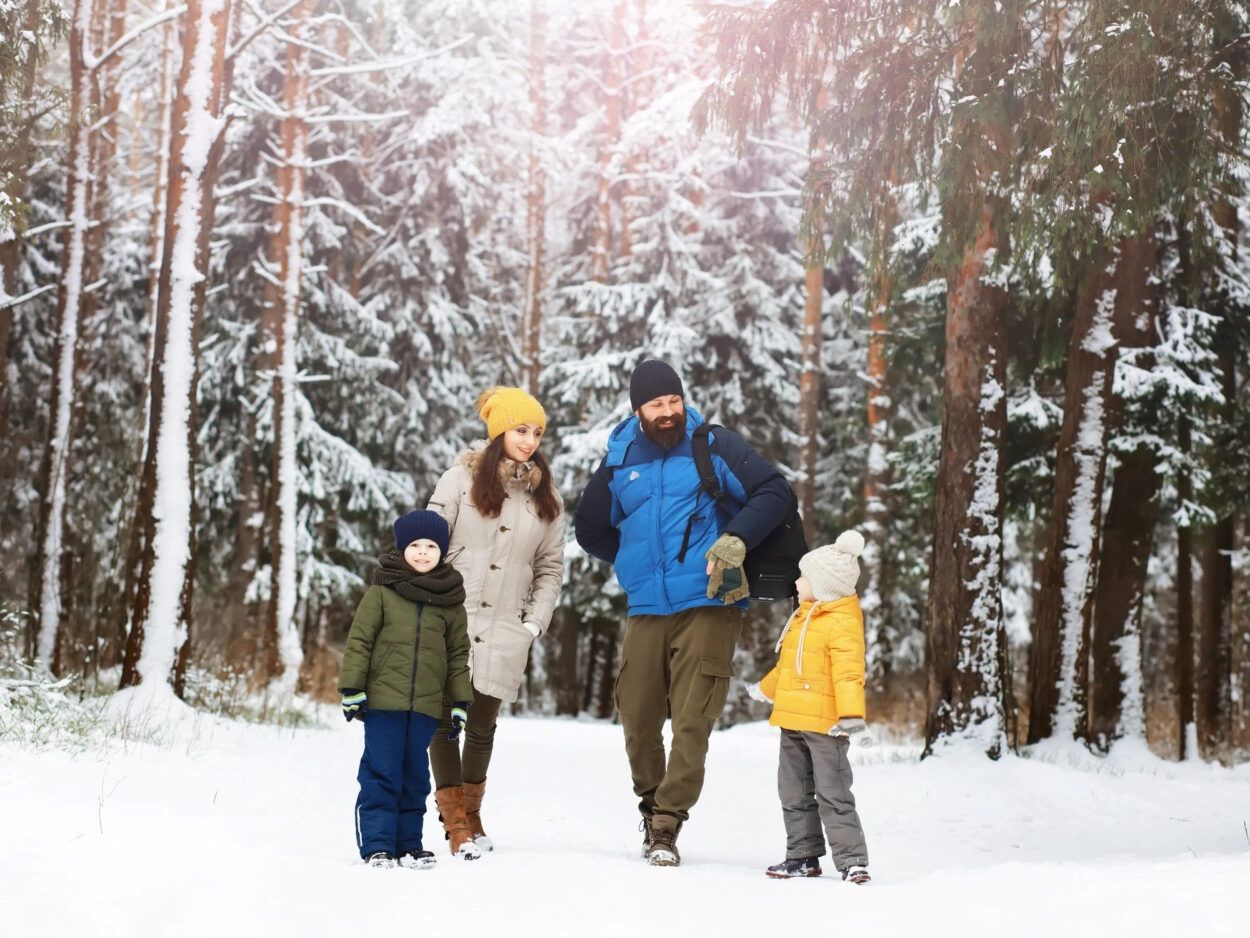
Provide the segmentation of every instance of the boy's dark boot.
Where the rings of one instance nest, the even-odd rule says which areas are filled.
[[[478,859],[482,854],[473,842],[466,815],[464,787],[460,785],[444,787],[435,791],[435,798],[439,811],[439,818],[443,825],[451,853],[458,858],[469,860]]]
[[[483,828],[480,813],[481,806],[484,798],[485,780],[478,783],[463,783],[465,797],[466,819],[472,842],[478,847],[481,852],[489,852],[493,850],[493,842],[485,832]]]
[[[804,858],[788,858],[780,863],[771,866],[766,869],[766,875],[772,878],[816,877],[823,874],[817,857],[806,857]]]
[[[646,852],[646,856],[651,866],[670,867],[679,866],[681,861],[676,842],[682,822],[676,816],[657,812],[652,816],[650,824],[650,841]]]
[[[428,870],[433,868],[436,864],[436,858],[432,852],[420,849],[414,849],[401,854],[398,859],[399,866],[408,869]]]

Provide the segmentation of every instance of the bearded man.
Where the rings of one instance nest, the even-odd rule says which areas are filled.
[[[692,450],[692,435],[704,419],[686,403],[682,380],[668,364],[650,359],[639,364],[631,377],[630,394],[634,415],[617,426],[610,436],[606,455],[583,491],[575,517],[576,540],[588,554],[614,565],[616,576],[628,599],[629,618],[619,660],[616,701],[642,820],[644,856],[655,866],[678,866],[677,835],[702,790],[709,735],[726,702],[732,672],[732,660],[749,592],[744,567],[746,553],[783,521],[794,497],[783,476],[733,432],[719,427],[709,434],[710,454],[723,497],[717,504],[702,484]],[[666,759],[661,731],[666,717],[672,720],[672,747]]]

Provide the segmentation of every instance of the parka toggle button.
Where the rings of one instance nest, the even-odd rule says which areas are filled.
[[[502,533],[507,532],[510,530],[507,526],[501,525],[498,530]]]

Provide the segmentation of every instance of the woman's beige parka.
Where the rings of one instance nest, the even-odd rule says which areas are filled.
[[[504,458],[499,465],[506,496],[499,517],[489,518],[480,514],[471,499],[472,477],[486,444],[481,443],[462,455],[440,479],[427,507],[445,517],[452,531],[447,560],[464,576],[473,686],[480,692],[510,703],[517,699],[528,661],[528,655],[533,636],[523,623],[533,623],[544,633],[548,627],[563,583],[565,534],[564,508],[550,523],[539,518],[532,491],[540,479],[540,470],[531,462],[520,464]]]

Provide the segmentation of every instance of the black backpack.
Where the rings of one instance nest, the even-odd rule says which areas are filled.
[[[767,537],[747,553],[745,564],[751,599],[768,602],[796,598],[795,580],[800,576],[798,560],[808,551],[796,496],[791,492],[791,504],[785,517]],[[702,485],[717,505],[729,510],[724,501],[727,497],[721,489],[713,467],[708,436],[711,429],[724,429],[716,425],[703,424],[695,429],[692,438],[692,452]]]

